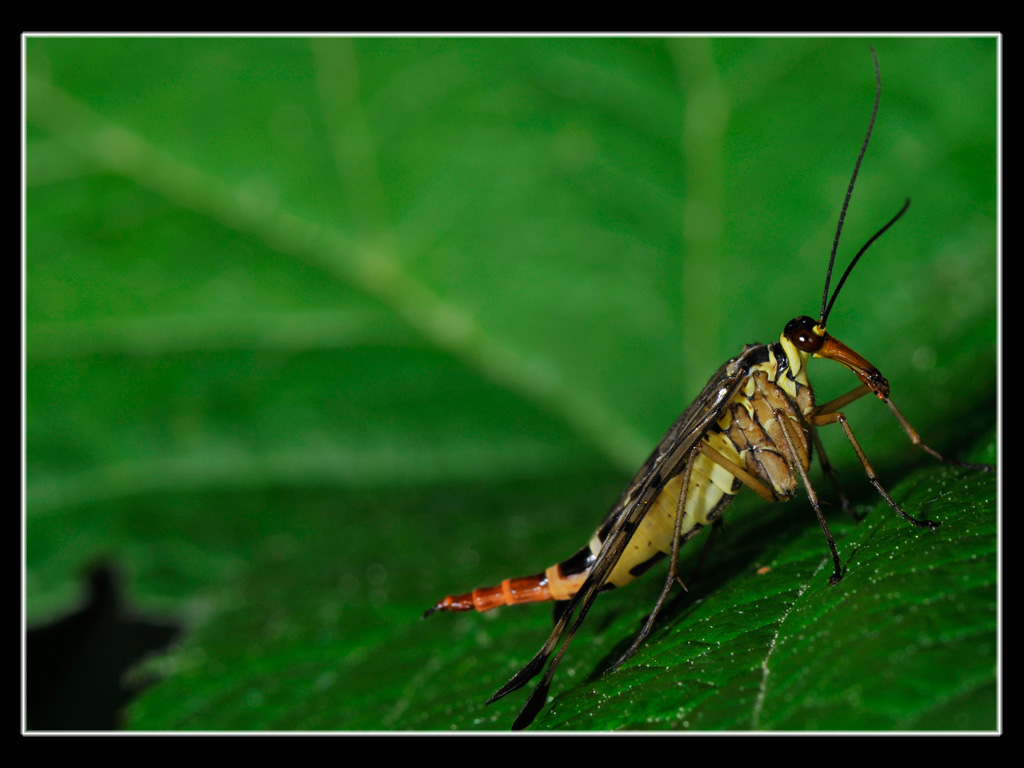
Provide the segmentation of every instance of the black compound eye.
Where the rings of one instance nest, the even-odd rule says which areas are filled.
[[[823,336],[815,332],[817,321],[807,316],[801,316],[790,321],[785,327],[784,334],[796,348],[809,352],[817,352],[822,347],[824,340]]]

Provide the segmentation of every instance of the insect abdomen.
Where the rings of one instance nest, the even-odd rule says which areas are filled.
[[[485,611],[505,605],[570,599],[584,583],[603,545],[603,526],[593,536],[588,544],[569,558],[536,575],[506,579],[498,585],[476,589],[469,593],[447,596],[424,615],[440,611]],[[605,582],[603,589],[625,586],[670,552],[683,476],[678,475],[667,483],[636,531],[613,571]],[[683,542],[697,534],[703,526],[715,520],[741,486],[733,476],[699,452],[695,457],[681,532]],[[722,450],[739,458],[724,434],[715,431],[704,438]]]
[[[655,500],[605,583],[605,588],[624,586],[642,574],[664,556],[671,552],[683,476],[679,474],[669,481]],[[741,486],[732,475],[699,452],[694,458],[680,532],[681,544],[696,535],[702,527],[716,520]],[[723,450],[729,450],[728,441],[722,433],[714,432],[703,438]],[[592,537],[589,546],[592,552],[599,552],[603,542],[599,532]]]
[[[795,427],[797,460],[806,469],[811,455],[801,422],[814,406],[799,352],[794,349],[789,356],[778,344],[749,346],[734,362],[742,367],[743,385],[700,442],[768,488],[776,501],[791,497],[798,482],[791,469],[788,449],[777,418],[787,419]],[[536,575],[507,579],[493,587],[479,588],[470,593],[445,597],[425,614],[441,611],[484,611],[504,605],[570,599],[583,585],[601,551],[609,529],[606,521],[586,546],[572,556]],[[603,590],[627,585],[672,550],[684,472],[680,472],[667,481],[638,526],[616,564],[602,585]],[[702,527],[715,521],[743,484],[733,472],[696,447],[691,454],[692,467],[679,532],[680,544],[697,534]],[[609,520],[618,509],[628,507],[634,500],[629,494],[619,501]]]

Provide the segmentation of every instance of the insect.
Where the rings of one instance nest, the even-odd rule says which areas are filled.
[[[842,205],[827,270],[818,320],[802,315],[788,322],[776,343],[749,345],[716,371],[691,406],[679,417],[621,495],[587,545],[567,559],[536,575],[509,579],[496,586],[444,598],[425,613],[492,609],[499,606],[554,600],[563,604],[550,636],[533,659],[489,699],[489,704],[520,688],[545,671],[513,724],[513,730],[527,727],[545,704],[555,669],[600,591],[626,585],[667,554],[669,558],[668,574],[656,604],[637,637],[611,669],[623,664],[646,638],[677,577],[679,548],[707,525],[719,524],[725,507],[745,485],[766,501],[786,501],[803,485],[824,534],[835,567],[829,582],[835,585],[843,576],[839,553],[807,474],[814,448],[832,484],[836,483],[816,432],[817,428],[839,423],[863,467],[869,481],[895,512],[913,525],[934,530],[940,523],[910,516],[886,493],[840,409],[870,393],[887,405],[912,443],[941,461],[977,469],[991,468],[948,460],[925,444],[889,398],[889,383],[874,365],[825,331],[827,319],[846,280],[867,249],[907,211],[910,200],[857,252],[829,297],[833,266],[848,205],[873,129],[882,90],[878,58],[872,50],[877,86],[870,121]],[[849,369],[862,383],[849,393],[818,406],[806,372],[810,358],[831,359]]]

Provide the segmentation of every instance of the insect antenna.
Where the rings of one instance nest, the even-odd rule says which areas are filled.
[[[846,194],[839,218],[826,276],[820,315],[819,326],[824,327],[827,314],[827,306],[830,281],[835,258],[846,213],[850,202],[856,179],[872,133],[880,101],[881,87],[880,69],[876,53],[873,47],[870,47],[876,73],[876,92],[870,121]],[[832,303],[828,303],[829,308]]]
[[[837,296],[849,275],[860,258],[873,243],[904,214],[909,207],[911,199],[907,198],[904,204],[898,213],[866,242],[850,263],[839,281],[833,294],[822,314],[818,324],[822,327],[825,327],[828,315],[831,311]]]

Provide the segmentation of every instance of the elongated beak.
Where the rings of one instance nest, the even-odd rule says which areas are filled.
[[[828,333],[824,333],[822,348],[814,353],[814,357],[830,359],[840,363],[849,369],[881,400],[886,401],[889,395],[889,384],[880,371],[859,354]]]

